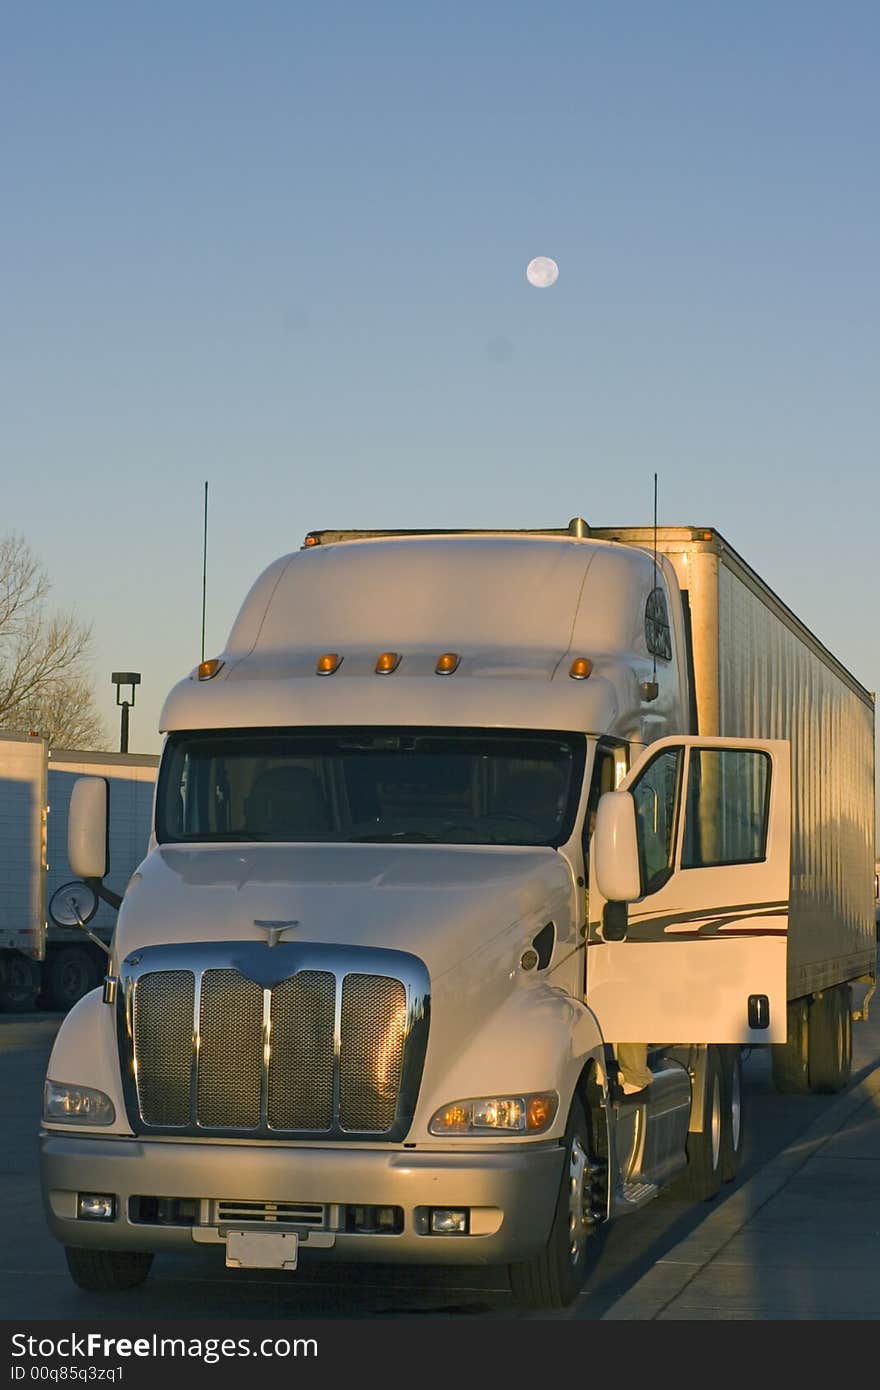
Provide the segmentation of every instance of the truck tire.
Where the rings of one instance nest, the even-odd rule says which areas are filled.
[[[712,1200],[719,1193],[722,1183],[722,1143],[724,1127],[724,1089],[720,1054],[717,1046],[709,1045],[706,1050],[702,1095],[702,1129],[688,1133],[686,1144],[687,1166],[684,1172],[670,1188],[670,1194],[692,1202]]]
[[[730,1182],[737,1176],[743,1147],[743,1100],[742,1055],[739,1047],[732,1046],[721,1049],[722,1073],[722,1094],[721,1169],[723,1182]]]
[[[852,1058],[852,1031],[851,988],[848,984],[833,987],[814,996],[809,1008],[808,1064],[810,1088],[815,1093],[836,1093],[843,1089],[849,1081]]]
[[[29,1012],[35,1009],[41,983],[41,972],[37,963],[13,951],[0,956],[0,1011],[15,1013]]]
[[[77,1286],[89,1292],[104,1292],[125,1290],[140,1286],[147,1279],[154,1256],[149,1253],[65,1247],[65,1254],[70,1274]]]
[[[509,1265],[509,1279],[514,1302],[521,1307],[541,1309],[566,1307],[576,1298],[600,1253],[607,1226],[593,1217],[593,1210],[597,1197],[594,1188],[596,1165],[589,1125],[580,1098],[574,1097],[564,1137],[565,1154],[553,1224],[545,1249],[531,1260]]]
[[[100,968],[92,953],[87,947],[72,945],[53,951],[47,960],[45,970],[47,1003],[50,1008],[66,1012],[87,993],[100,983]]]
[[[789,1002],[787,1013],[787,1041],[782,1044],[775,1044],[770,1047],[773,1082],[777,1091],[783,1094],[806,1094],[810,1092],[809,1057],[809,1044],[810,1022],[807,1000],[801,999]]]

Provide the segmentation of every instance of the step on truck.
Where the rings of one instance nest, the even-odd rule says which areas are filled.
[[[314,532],[255,580],[219,656],[202,662],[170,691],[160,719],[164,738],[149,851],[123,896],[105,983],[76,1004],[58,1032],[45,1083],[40,1163],[46,1216],[78,1285],[93,1291],[142,1283],[157,1252],[215,1248],[226,1267],[292,1270],[310,1260],[505,1266],[518,1305],[561,1308],[575,1299],[613,1221],[638,1212],[664,1189],[709,1201],[736,1175],[743,1144],[743,1050],[768,1046],[780,1092],[837,1092],[850,1076],[854,983],[874,988],[873,698],[713,528],[591,528],[577,517],[567,528],[514,532]],[[105,867],[106,803],[101,784],[85,778],[73,789],[70,866],[98,884]]]
[[[41,1005],[64,1012],[103,980],[105,972],[105,950],[115,929],[116,915],[112,902],[122,896],[129,878],[147,850],[158,756],[57,749],[40,736],[0,731],[0,1011],[21,1013]],[[107,779],[113,809],[109,848],[110,869],[102,887],[110,901],[95,897],[89,923],[93,940],[86,939],[80,929],[55,923],[47,911],[55,891],[75,878],[67,861],[67,812],[74,783],[84,774]]]

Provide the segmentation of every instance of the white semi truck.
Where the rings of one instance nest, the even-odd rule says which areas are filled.
[[[227,1266],[284,1269],[313,1259],[506,1266],[517,1303],[556,1308],[574,1300],[612,1219],[636,1212],[667,1186],[709,1200],[736,1174],[743,1141],[742,1050],[769,1045],[777,1087],[786,1092],[839,1091],[850,1076],[854,982],[872,991],[875,972],[873,698],[712,528],[593,529],[577,518],[566,529],[522,532],[310,532],[303,547],[271,564],[248,593],[221,655],[201,664],[169,693],[160,721],[165,735],[149,851],[123,897],[105,986],[85,996],[63,1021],[48,1065],[40,1149],[45,1211],[77,1284],[91,1290],[140,1284],[156,1252],[214,1246]],[[71,806],[71,867],[96,882],[104,871],[106,811],[102,784],[83,779]]]
[[[113,806],[109,875],[104,887],[119,897],[145,852],[149,834],[158,756],[53,749],[39,736],[0,732],[0,1011],[19,1012],[34,1008],[39,1000],[56,1010],[66,1010],[102,980],[105,972],[105,954],[76,927],[66,929],[47,919],[47,905],[56,889],[74,878],[67,860],[67,812],[73,785],[83,774],[107,778]],[[88,927],[97,940],[109,943],[117,920],[110,903],[100,901]]]

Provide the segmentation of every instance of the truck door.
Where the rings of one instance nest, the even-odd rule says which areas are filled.
[[[595,853],[591,853],[586,996],[608,1042],[662,1042],[775,1043],[786,1037],[786,957],[790,885],[790,747],[786,741],[680,737],[660,740],[650,746],[611,796],[629,791],[634,803],[640,892],[628,902],[608,903],[598,888]]]

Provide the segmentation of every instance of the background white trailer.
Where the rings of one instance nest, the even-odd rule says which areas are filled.
[[[0,1007],[8,990],[20,989],[38,976],[39,966],[45,955],[46,811],[47,745],[43,739],[24,735],[0,733]]]
[[[34,1007],[37,1001],[64,1011],[102,979],[105,955],[79,929],[64,930],[47,921],[47,904],[56,888],[75,878],[66,859],[67,815],[72,787],[79,776],[100,776],[109,780],[111,809],[110,870],[105,885],[120,896],[147,849],[158,758],[154,755],[122,754],[49,749],[45,739],[15,734],[0,734],[0,1009],[18,1011]],[[102,901],[89,929],[108,944],[115,925],[116,911]]]

